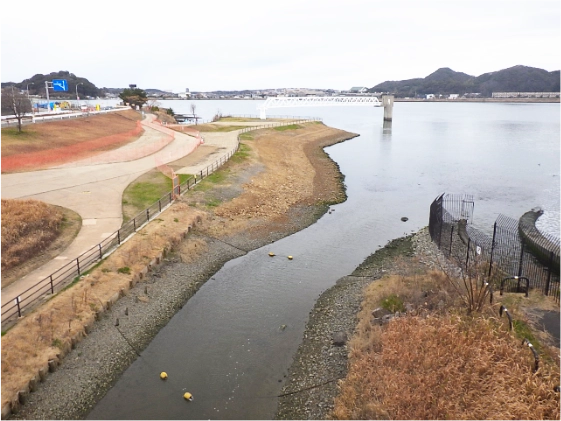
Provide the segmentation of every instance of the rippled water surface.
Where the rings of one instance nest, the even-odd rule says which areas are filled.
[[[269,419],[273,417],[285,374],[301,339],[308,315],[320,293],[334,284],[337,279],[352,272],[367,256],[392,239],[427,226],[431,201],[442,192],[472,194],[475,200],[474,225],[490,234],[495,220],[499,213],[515,218],[538,205],[546,211],[537,223],[541,230],[559,237],[559,195],[560,155],[559,104],[447,103],[395,103],[392,128],[383,129],[381,108],[326,107],[271,110],[269,114],[321,116],[327,125],[358,133],[359,137],[326,149],[345,175],[348,199],[307,229],[228,263],[208,281],[159,334],[89,415],[90,419]],[[219,109],[222,114],[257,114],[256,107],[261,101],[161,101],[163,107],[172,107],[176,113],[190,113],[190,102],[197,104],[197,114],[210,119]],[[182,399],[184,391],[190,391],[196,399],[188,404]],[[164,384],[157,376],[165,369],[171,377]],[[267,254],[270,250],[278,255],[272,259]],[[294,261],[286,260],[285,255],[294,255]],[[400,219],[403,215],[410,219],[404,223]]]

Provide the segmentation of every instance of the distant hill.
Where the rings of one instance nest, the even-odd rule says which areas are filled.
[[[49,96],[53,99],[76,99],[76,91],[80,98],[92,97],[93,98],[106,96],[104,90],[98,88],[86,78],[79,77],[67,71],[59,71],[44,75],[42,74],[37,74],[30,78],[26,79],[19,83],[10,82],[2,83],[2,88],[9,86],[13,86],[23,90],[29,89],[29,95],[45,95],[45,82],[50,82],[54,79],[65,79],[68,83],[68,91],[64,92],[55,92],[49,89]]]
[[[549,72],[542,69],[518,65],[510,68],[483,74],[477,77],[454,71],[449,68],[441,68],[424,78],[418,78],[399,81],[387,81],[370,88],[368,92],[389,92],[398,97],[408,97],[423,96],[427,94],[444,95],[452,94],[479,93],[483,96],[490,97],[493,92],[560,92],[560,70]]]

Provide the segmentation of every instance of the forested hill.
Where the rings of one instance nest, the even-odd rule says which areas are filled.
[[[55,79],[62,79],[67,80],[68,86],[68,91],[51,91],[51,97],[59,99],[76,99],[77,94],[81,98],[88,97],[104,97],[105,93],[103,89],[98,88],[86,78],[76,76],[76,75],[67,71],[60,71],[47,74],[35,74],[34,76],[19,83],[9,82],[0,84],[2,88],[13,86],[25,91],[29,89],[29,95],[45,95],[45,82],[50,82]]]
[[[493,92],[560,92],[560,70],[550,72],[540,69],[520,65],[494,72],[486,73],[476,77],[446,68],[439,69],[425,78],[420,78],[398,81],[386,81],[371,88],[368,92],[387,92],[392,93],[398,97],[408,97],[423,96],[427,94],[444,95],[452,94],[479,93],[483,96],[490,97]]]

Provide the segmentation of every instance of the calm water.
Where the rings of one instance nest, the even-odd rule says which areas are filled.
[[[352,272],[367,256],[392,239],[427,226],[430,202],[441,192],[472,194],[475,198],[474,225],[491,234],[493,223],[499,213],[515,218],[534,207],[541,206],[547,211],[539,223],[543,231],[559,236],[560,104],[497,104],[395,103],[392,130],[382,130],[382,108],[308,108],[271,110],[269,114],[321,116],[327,125],[358,133],[360,137],[326,149],[345,175],[348,200],[307,229],[228,263],[208,281],[159,334],[89,415],[89,419],[269,419],[273,417],[283,380],[302,336],[309,312],[320,293],[334,284],[337,279]],[[191,102],[197,105],[196,113],[209,120],[219,110],[224,114],[257,114],[256,106],[262,101],[160,101],[163,107],[172,107],[177,113],[189,113]],[[192,392],[196,400],[187,404],[182,398],[184,391]],[[294,261],[266,256],[270,250],[279,256],[294,255]],[[166,370],[170,377],[163,388],[158,373]],[[410,219],[405,223],[400,220],[403,215]]]

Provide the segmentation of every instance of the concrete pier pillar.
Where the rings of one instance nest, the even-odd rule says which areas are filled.
[[[392,95],[383,95],[382,98],[382,102],[384,109],[384,121],[392,121],[393,117],[393,110],[394,96]]]
[[[390,120],[385,120],[384,118],[382,132],[385,135],[391,135],[392,131],[392,121]]]

